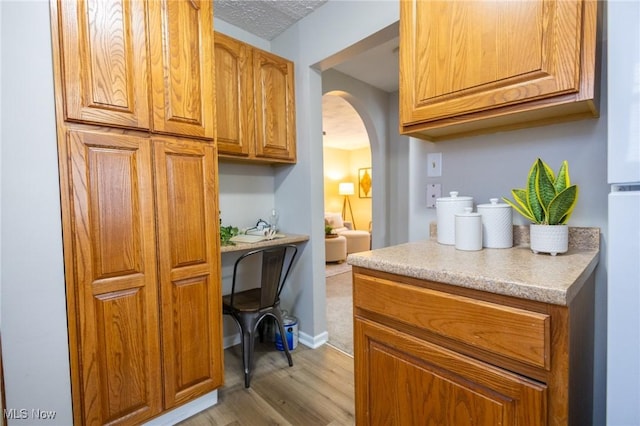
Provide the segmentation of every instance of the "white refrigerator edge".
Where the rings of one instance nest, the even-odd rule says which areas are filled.
[[[610,0],[607,4],[607,39],[608,145],[608,183],[612,186],[608,198],[607,285],[607,426],[640,426],[640,420],[640,1]]]

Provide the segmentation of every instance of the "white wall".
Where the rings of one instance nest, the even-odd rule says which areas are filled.
[[[222,223],[225,226],[231,225],[240,228],[248,228],[256,225],[258,219],[263,219],[268,221],[271,210],[280,206],[275,205],[274,194],[274,184],[273,167],[266,165],[249,165],[219,162],[219,200]],[[287,232],[286,223],[281,223],[286,227],[282,230]]]
[[[235,226],[240,229],[255,226],[259,218],[269,221],[270,212],[274,208],[280,211],[280,206],[275,205],[274,194],[274,170],[272,166],[254,164],[250,165],[226,162],[219,162],[219,202],[222,224],[224,226]],[[232,252],[230,253],[223,253],[221,257],[222,293],[227,294],[231,293],[233,270],[233,264],[241,253]],[[240,342],[237,326],[229,316],[223,316],[223,331],[226,347]],[[286,223],[281,223],[283,233],[289,232]]]
[[[321,122],[322,112],[321,100],[322,92],[322,78],[319,70],[313,68],[316,64],[399,20],[399,10],[397,1],[330,1],[300,21],[284,33],[272,41],[272,51],[295,61],[295,76],[298,162],[295,168],[276,170],[276,204],[299,207],[283,211],[282,219],[300,231],[311,235],[311,240],[303,252],[297,269],[292,277],[293,285],[290,292],[283,295],[283,303],[294,307],[293,312],[300,320],[300,330],[320,344],[326,337],[325,285],[324,270],[322,132]],[[382,192],[380,200],[385,199],[386,193]],[[374,203],[377,196],[374,192]]]
[[[410,138],[399,134],[399,93],[395,92],[389,95],[389,117],[388,136],[389,146],[388,195],[389,215],[388,219],[389,229],[389,245],[404,243],[410,240],[409,234],[412,229],[409,210],[411,194],[417,192],[412,189],[414,183],[410,178],[410,164],[411,160],[410,153]]]
[[[412,167],[412,180],[419,183],[411,197],[414,225],[411,240],[428,238],[428,223],[435,220],[435,209],[426,209],[426,188],[429,183],[441,183],[443,196],[448,196],[449,191],[457,191],[462,195],[473,196],[476,203],[488,203],[491,197],[511,197],[511,188],[524,188],[529,169],[536,158],[540,157],[557,171],[562,161],[568,160],[572,182],[579,184],[578,203],[569,224],[573,226],[601,226],[606,234],[606,204],[608,189],[606,178],[606,116],[601,118],[502,133],[448,141],[435,144],[413,139],[411,149],[415,163]],[[442,152],[442,178],[427,177],[427,170],[424,164],[427,153]],[[514,222],[521,224],[530,223],[514,212]]]
[[[2,245],[2,342],[7,409],[28,409],[29,419],[10,420],[9,424],[26,424],[71,425],[72,421],[62,249],[56,138],[48,2],[2,1],[2,11],[2,185],[1,189],[2,211],[1,241]],[[30,409],[53,410],[57,412],[55,420],[38,421],[30,416]]]
[[[214,30],[229,36],[238,40],[240,40],[253,46],[268,51],[272,50],[270,42],[244,30],[215,17],[215,9],[214,12]]]
[[[2,175],[0,172],[0,242],[2,239],[2,199],[1,195],[2,181]],[[0,330],[1,330],[2,307],[2,269],[0,266]],[[0,409],[4,411],[4,401],[3,390],[4,386],[0,385]],[[2,137],[1,126],[0,129],[0,166],[2,163]],[[0,363],[0,383],[4,383],[4,373]],[[0,34],[2,34],[2,7],[0,7]],[[2,122],[2,103],[0,102],[0,126]],[[2,260],[2,244],[0,244],[0,265]],[[0,425],[4,426],[5,423],[3,415],[0,421]],[[2,99],[2,84],[0,83],[0,101]],[[0,58],[2,58],[2,44],[0,41]],[[2,82],[2,71],[0,66],[0,82]],[[2,356],[0,352],[0,361]]]

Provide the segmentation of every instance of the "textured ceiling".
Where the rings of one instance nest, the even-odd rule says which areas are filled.
[[[298,21],[326,3],[327,0],[214,0],[215,17],[266,40],[272,40]],[[399,74],[397,48],[400,39],[396,37],[357,54],[332,68],[386,92],[394,92],[398,90],[398,80]],[[347,101],[335,95],[324,95],[323,100],[323,145],[329,147],[350,150],[369,146],[369,139],[361,117]]]
[[[356,110],[346,100],[336,95],[326,94],[322,97],[323,127],[323,146],[327,147],[347,150],[351,150],[369,147],[369,140],[367,132],[363,122]]]
[[[328,0],[214,0],[214,13],[217,18],[241,28],[266,40],[271,40],[283,32],[293,24],[324,4]]]

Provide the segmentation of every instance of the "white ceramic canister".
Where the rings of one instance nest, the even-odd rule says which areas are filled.
[[[464,213],[455,213],[455,248],[459,250],[474,251],[481,250],[483,246],[482,217],[479,213],[472,213],[472,207],[466,207]]]
[[[511,248],[513,245],[513,229],[512,210],[511,206],[505,203],[498,203],[498,198],[490,198],[490,204],[478,204],[477,211],[482,215],[483,233],[483,246],[489,248]]]
[[[468,196],[459,196],[457,191],[450,192],[450,197],[442,197],[436,199],[437,227],[437,242],[441,244],[450,245],[455,245],[455,214],[464,212],[465,207],[473,208],[473,198]]]

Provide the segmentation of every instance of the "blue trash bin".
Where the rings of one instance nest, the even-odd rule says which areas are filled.
[[[298,322],[297,318],[292,316],[287,316],[286,313],[283,317],[283,326],[287,340],[287,343],[290,350],[296,349],[298,342]],[[275,333],[275,344],[277,350],[283,351],[284,349],[279,329],[276,326]]]

